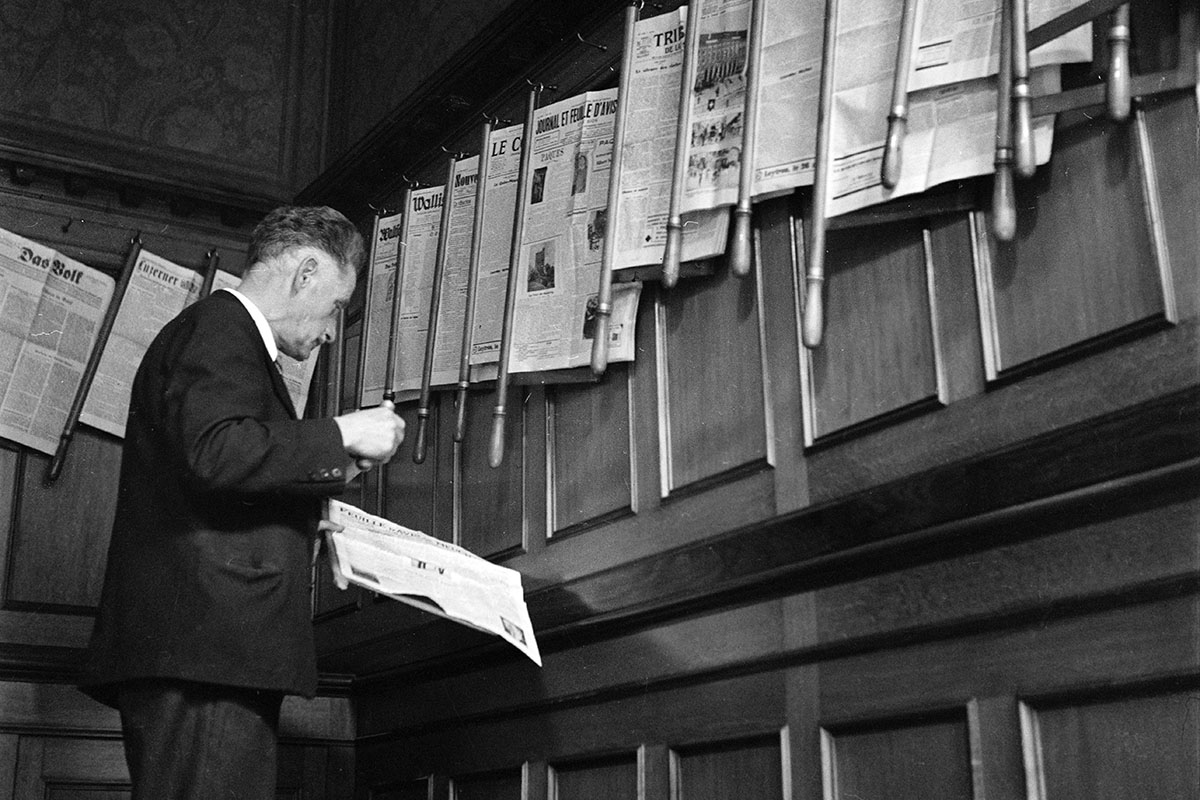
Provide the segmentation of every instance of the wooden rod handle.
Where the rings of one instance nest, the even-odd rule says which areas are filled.
[[[750,273],[752,260],[751,251],[751,209],[748,204],[744,207],[740,205],[736,206],[733,212],[733,229],[730,242],[729,259],[730,267],[734,274],[743,277]]]
[[[689,4],[685,29],[684,50],[672,171],[661,282],[667,288],[672,288],[678,281],[682,251],[682,206],[687,167],[693,93],[696,77],[699,48],[699,3]]]
[[[810,274],[805,280],[805,304],[802,318],[803,322],[802,336],[804,345],[810,349],[819,347],[823,338],[825,322],[824,315],[824,300],[823,296],[824,278]]]
[[[1108,32],[1109,58],[1107,81],[1107,108],[1110,119],[1117,122],[1124,122],[1129,118],[1131,105],[1131,72],[1129,56],[1130,40],[1130,11],[1128,3],[1119,7],[1113,12],[1111,25]]]
[[[998,150],[994,177],[992,207],[992,231],[997,240],[1007,242],[1015,238],[1016,228],[1016,206],[1012,164],[1010,156],[1002,157]]]
[[[895,188],[899,181],[902,163],[902,146],[906,133],[907,118],[894,110],[888,117],[889,122],[881,170],[881,180],[884,187],[890,190]]]
[[[465,440],[466,411],[469,383],[461,380],[458,385],[455,402],[455,421],[453,435],[453,441],[457,442],[461,442]]]
[[[596,308],[593,345],[591,357],[591,368],[594,375],[601,375],[606,371],[608,360],[608,342],[610,330],[611,307],[602,303]],[[602,342],[606,345],[602,347],[597,346],[595,342]]]
[[[503,406],[496,406],[493,411],[493,416],[489,447],[489,465],[493,468],[499,467],[503,461],[505,424],[505,410]]]
[[[679,280],[682,239],[682,226],[679,217],[673,219],[669,219],[666,225],[666,241],[664,251],[661,282],[667,288],[673,288]]]
[[[1011,0],[1011,31],[1010,46],[1012,69],[1012,82],[1011,87],[1013,136],[1012,141],[1014,170],[1017,177],[1028,178],[1034,174],[1036,167],[1030,101],[1028,45],[1028,0]]]
[[[413,461],[417,464],[423,464],[426,459],[427,453],[427,439],[428,419],[430,415],[430,409],[427,407],[420,407],[417,413],[417,430],[414,444]]]

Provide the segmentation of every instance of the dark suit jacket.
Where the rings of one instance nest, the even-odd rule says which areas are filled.
[[[348,461],[334,420],[298,420],[284,385],[249,314],[232,294],[218,292],[186,309],[160,332],[145,356],[134,381],[122,461],[117,509],[98,618],[89,650],[84,689],[97,698],[112,704],[117,683],[134,678],[171,678],[313,696],[317,680],[310,610],[310,559],[321,498],[341,491]]]

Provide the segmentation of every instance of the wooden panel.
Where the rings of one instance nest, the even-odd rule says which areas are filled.
[[[522,780],[521,773],[518,769],[508,773],[491,774],[476,776],[463,776],[452,781],[452,800],[522,800]]]
[[[783,764],[779,735],[763,737],[678,750],[674,755],[673,796],[677,800],[742,800],[749,797],[758,800],[783,800]]]
[[[639,800],[637,758],[632,757],[553,767],[550,776],[550,800]]]
[[[398,406],[397,412],[404,420],[406,425],[405,440],[386,468],[387,490],[387,517],[409,527],[440,538],[450,539],[449,525],[442,531],[438,529],[438,479],[443,470],[448,478],[450,471],[450,458],[443,465],[439,442],[440,410],[436,404],[428,423],[427,455],[423,464],[415,464],[412,459],[417,429],[416,402],[409,402]],[[448,487],[451,481],[445,480]]]
[[[489,446],[494,404],[494,391],[488,390],[472,390],[468,395],[465,437],[459,449],[460,519],[458,525],[461,545],[480,556],[487,557],[518,551],[524,543],[525,511],[523,492],[525,427],[521,392],[514,388],[505,425],[505,453],[501,465],[493,469],[489,464]],[[442,408],[447,415],[453,412],[452,402],[445,402]]]
[[[909,221],[873,227],[868,237],[860,230],[830,231],[829,236],[825,337],[820,348],[805,351],[808,375],[806,440],[809,444],[829,435],[937,397],[940,386],[924,229],[919,222]]]
[[[669,493],[711,477],[768,460],[763,365],[760,343],[759,303],[754,279],[741,279],[726,271],[714,277],[683,281],[673,289],[659,293],[660,416],[665,415],[664,465],[666,470],[666,489]]]
[[[1194,689],[1146,696],[1118,697],[1100,701],[1039,705],[1027,710],[1032,718],[1031,737],[1025,744],[1029,751],[1030,800],[1140,800],[1147,797],[1163,800],[1188,800],[1200,796],[1200,716],[1197,712],[1197,697]]]
[[[837,732],[827,732],[825,737],[826,759],[831,770],[826,773],[826,790],[831,800],[885,800],[889,798],[938,798],[942,800],[973,800],[970,741],[965,713],[948,718],[878,726],[873,725]]]
[[[81,739],[50,737],[22,737],[19,748],[14,798],[18,800],[43,800],[47,797],[101,799],[129,797],[129,779],[122,742],[118,739]]]
[[[431,800],[432,784],[432,778],[421,778],[413,780],[386,784],[376,787],[371,787],[368,794],[370,800]]]
[[[549,441],[552,463],[551,482],[552,536],[610,515],[630,510],[633,504],[632,444],[630,439],[631,415],[628,367],[623,365],[612,365],[599,385],[561,385],[548,389]]]
[[[60,478],[49,488],[43,482],[49,457],[31,452],[24,454],[18,514],[12,538],[5,606],[18,608],[51,607],[66,611],[94,608],[98,604],[115,510],[121,454],[120,442],[106,435],[82,427],[76,432]]]
[[[1172,312],[1166,306],[1157,240],[1147,214],[1157,211],[1158,196],[1147,196],[1143,183],[1146,173],[1141,162],[1139,124],[1113,125],[1101,116],[1093,121],[1078,113],[1061,115],[1055,135],[1053,159],[1029,180],[1017,184],[1018,229],[1016,239],[1004,245],[988,235],[980,260],[980,303],[991,376],[1146,319],[1161,319]]]

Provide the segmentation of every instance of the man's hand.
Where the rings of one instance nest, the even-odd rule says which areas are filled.
[[[333,418],[340,428],[344,449],[358,464],[361,469],[364,462],[371,463],[387,462],[394,454],[404,438],[405,423],[394,411],[394,403],[385,400],[380,406],[348,413]]]

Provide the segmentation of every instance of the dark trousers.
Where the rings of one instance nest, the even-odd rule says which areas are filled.
[[[121,687],[119,701],[126,756],[133,785],[132,800],[275,800],[277,735],[282,694],[186,682],[153,680],[132,682]]]

